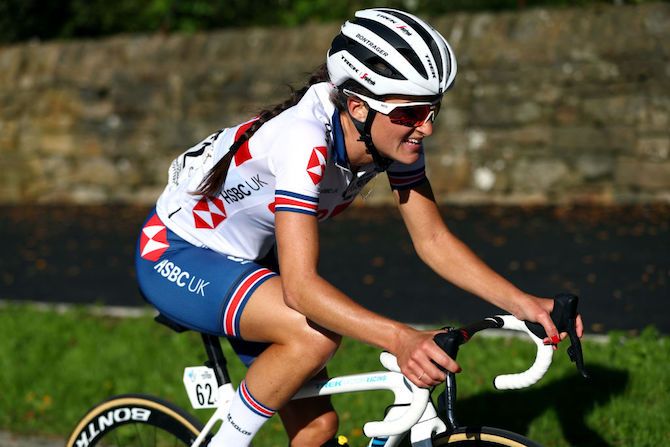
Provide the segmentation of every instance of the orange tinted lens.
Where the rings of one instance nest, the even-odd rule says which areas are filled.
[[[417,105],[405,107],[398,107],[391,111],[388,115],[392,123],[410,127],[419,127],[425,122],[432,110],[435,116],[439,110],[439,106],[433,106],[429,104],[424,105]]]

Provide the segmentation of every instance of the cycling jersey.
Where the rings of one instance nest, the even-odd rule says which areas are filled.
[[[217,197],[204,197],[194,194],[206,174],[227,152],[232,144],[253,124],[252,120],[237,126],[220,130],[186,151],[174,160],[170,166],[168,184],[158,200],[156,211],[162,222],[179,237],[196,246],[209,248],[219,253],[250,260],[262,258],[274,246],[274,213],[284,211],[308,214],[322,220],[335,216],[347,207],[361,190],[378,172],[372,163],[361,167],[354,173],[350,168],[344,144],[344,137],[338,112],[328,97],[334,87],[330,82],[312,85],[298,103],[267,122],[238,150],[231,163],[224,186]],[[393,162],[387,171],[391,187],[395,189],[409,188],[425,181],[424,153],[411,166]],[[150,250],[144,250],[143,257],[152,255]]]

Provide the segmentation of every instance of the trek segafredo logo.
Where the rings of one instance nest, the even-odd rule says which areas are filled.
[[[151,415],[151,410],[145,408],[133,407],[120,407],[122,408],[111,409],[107,412],[99,416],[94,420],[89,423],[76,440],[74,444],[75,447],[87,447],[102,433],[109,428],[119,424],[126,423],[132,421],[147,422]]]
[[[154,269],[165,278],[179,287],[186,287],[189,292],[200,295],[204,297],[205,293],[204,289],[210,283],[187,272],[168,259],[165,259],[155,265]]]

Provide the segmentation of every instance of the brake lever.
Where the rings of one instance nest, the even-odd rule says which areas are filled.
[[[571,361],[576,364],[577,369],[584,379],[589,379],[590,375],[586,371],[584,366],[583,355],[581,344],[580,340],[576,333],[576,319],[570,319],[569,322],[568,333],[571,343],[567,350],[568,355]]]
[[[575,294],[562,293],[554,296],[554,307],[550,315],[559,332],[567,332],[571,343],[567,350],[568,355],[571,361],[576,364],[576,367],[583,378],[587,379],[591,376],[585,371],[581,342],[576,332],[576,325],[578,298]],[[547,335],[542,326],[537,323],[526,322],[526,326],[539,338],[544,339]]]

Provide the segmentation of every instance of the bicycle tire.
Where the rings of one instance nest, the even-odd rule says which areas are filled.
[[[439,435],[432,440],[434,447],[444,446],[457,447],[542,447],[541,445],[518,434],[504,430],[491,427],[462,427],[449,434]]]
[[[112,446],[123,446],[130,445],[134,446],[191,445],[202,429],[201,422],[177,406],[153,396],[140,394],[126,394],[112,397],[94,406],[79,422],[66,443],[66,447],[92,447],[97,445]]]

